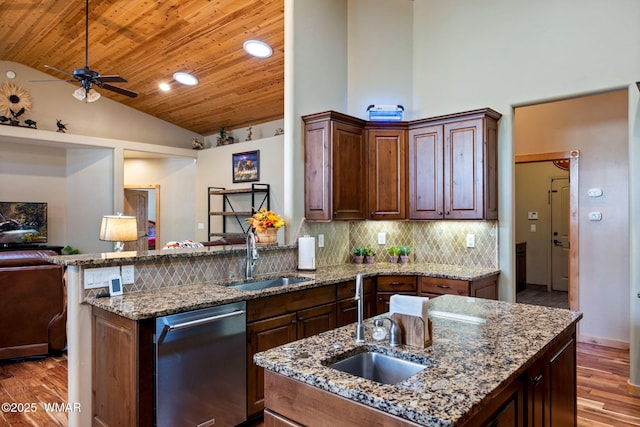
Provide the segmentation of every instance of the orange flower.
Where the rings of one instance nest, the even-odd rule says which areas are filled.
[[[262,208],[251,217],[246,220],[252,228],[257,232],[263,232],[269,228],[279,228],[285,225],[285,221],[278,215],[272,211]]]

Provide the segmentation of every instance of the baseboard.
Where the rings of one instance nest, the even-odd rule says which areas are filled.
[[[593,344],[601,346],[609,347],[624,350],[629,350],[629,342],[622,341],[609,339],[606,338],[589,336],[581,334],[579,334],[577,339],[579,343]]]
[[[640,397],[640,386],[636,385],[633,384],[628,381],[627,382],[627,390],[629,394]]]

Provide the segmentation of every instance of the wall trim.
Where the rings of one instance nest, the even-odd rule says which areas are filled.
[[[614,340],[606,338],[590,336],[581,334],[578,334],[577,341],[580,343],[588,344],[592,344],[602,346],[624,350],[629,350],[630,346],[630,343],[626,341]]]

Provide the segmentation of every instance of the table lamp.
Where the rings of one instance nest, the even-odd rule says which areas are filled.
[[[138,239],[136,216],[123,216],[120,212],[116,215],[107,215],[103,216],[101,226],[99,240],[106,241],[116,242],[114,248],[114,252],[121,252],[124,248],[124,242],[129,241],[134,241]]]

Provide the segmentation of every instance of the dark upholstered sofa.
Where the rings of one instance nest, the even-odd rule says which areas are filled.
[[[15,358],[36,355],[44,355],[65,349],[66,343],[66,289],[62,266],[46,262],[45,255],[57,255],[56,252],[45,250],[16,250],[0,252],[0,359]]]

